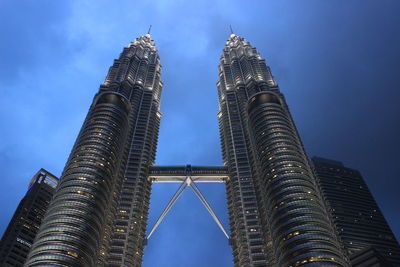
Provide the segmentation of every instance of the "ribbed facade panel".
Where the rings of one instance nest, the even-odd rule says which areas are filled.
[[[226,96],[227,102],[222,102],[220,123],[224,160],[229,169],[230,179],[226,184],[228,207],[234,260],[237,266],[262,266],[266,264],[265,246],[263,229],[261,227],[259,208],[256,198],[256,186],[252,178],[254,174],[250,164],[251,158],[248,147],[249,143],[248,139],[245,133],[246,129],[240,115],[240,107],[238,106],[237,95],[233,93]]]
[[[314,177],[301,143],[291,119],[286,109],[284,101],[275,92],[265,91],[255,95],[249,100],[248,109],[250,130],[260,167],[260,190],[266,203],[267,213],[277,260],[278,266],[304,265],[317,263],[326,266],[341,266],[345,264],[339,243],[329,219],[327,212],[320,194]]]
[[[118,181],[117,174],[128,131],[128,119],[129,107],[126,100],[121,96],[114,93],[103,93],[96,97],[81,130],[62,175],[53,198],[31,251],[29,259],[25,266],[58,265],[63,266],[94,266],[98,254],[106,223],[107,212],[112,199],[112,193]]]

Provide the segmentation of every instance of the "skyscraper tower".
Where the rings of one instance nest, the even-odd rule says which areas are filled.
[[[148,168],[154,161],[161,113],[159,109],[162,84],[160,77],[161,68],[157,48],[148,33],[132,42],[124,49],[109,71],[105,80],[95,97],[62,174],[53,199],[31,250],[26,266],[37,266],[45,264],[68,266],[100,266],[106,264],[110,266],[139,266],[141,262],[148,210],[151,183],[147,178]]]
[[[320,193],[312,170],[284,98],[271,73],[270,69],[257,51],[249,42],[232,33],[224,48],[219,67],[219,79],[217,83],[220,109],[218,114],[224,164],[228,167],[230,179],[226,185],[234,261],[235,266],[296,266],[309,264],[315,266],[347,266],[348,264],[336,235]]]

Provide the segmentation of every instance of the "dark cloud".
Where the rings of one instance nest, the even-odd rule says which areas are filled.
[[[398,30],[400,2],[387,0],[317,1],[198,1],[191,3],[184,1],[122,1],[115,3],[104,1],[73,1],[66,3],[27,0],[18,2],[4,1],[0,4],[1,39],[0,46],[0,85],[3,93],[0,99],[0,119],[4,126],[0,134],[0,162],[3,178],[0,200],[4,204],[0,225],[0,232],[5,228],[32,175],[43,166],[56,174],[60,173],[92,99],[113,60],[130,40],[145,33],[149,24],[153,25],[152,35],[160,51],[165,86],[162,101],[162,118],[157,156],[157,164],[222,164],[216,115],[218,108],[215,83],[218,76],[217,68],[221,51],[228,36],[230,23],[236,33],[248,39],[267,60],[287,100],[309,154],[335,159],[361,171],[396,235],[400,235],[398,164],[400,125],[399,85],[400,35]],[[177,203],[150,241],[145,251],[144,266],[232,266],[231,252],[225,238],[192,192],[188,190]],[[149,225],[153,224],[178,185],[153,186]],[[202,185],[202,190],[227,228],[228,222],[223,185]]]

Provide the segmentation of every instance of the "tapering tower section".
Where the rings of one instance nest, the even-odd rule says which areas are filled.
[[[224,48],[219,67],[219,79],[217,83],[220,108],[218,114],[224,163],[229,169],[230,179],[227,183],[227,194],[234,262],[236,266],[348,266],[347,262],[327,212],[301,141],[283,96],[271,73],[270,69],[257,51],[249,42],[232,33]]]
[[[162,84],[160,77],[161,66],[157,50],[148,33],[128,45],[114,63],[94,99],[65,167],[53,198],[28,258],[26,266],[56,265],[61,266],[139,266],[141,262],[150,195],[151,184],[147,179],[148,168],[154,161],[161,113],[159,109]]]
[[[275,84],[268,68],[255,48],[251,47],[249,43],[235,34],[231,34],[231,38],[227,41],[221,57],[221,63],[219,67],[219,79],[217,83],[220,109],[218,113],[223,159],[229,171],[230,179],[226,184],[233,253],[235,266],[266,266],[274,263],[274,256],[271,252],[272,244],[269,235],[269,230],[262,222],[263,216],[261,203],[257,198],[257,171],[254,165],[255,161],[249,138],[247,123],[246,103],[250,96],[262,90],[266,90]]]
[[[119,58],[110,69],[104,84],[100,89],[105,91],[116,90],[127,97],[131,104],[132,112],[129,118],[130,130],[127,144],[126,165],[122,172],[123,182],[117,197],[117,204],[116,215],[109,244],[107,246],[107,266],[141,266],[142,260],[148,215],[151,186],[151,182],[148,178],[149,166],[154,165],[161,116],[160,107],[160,101],[162,88],[160,59],[155,45],[149,33],[133,41],[124,49]]]

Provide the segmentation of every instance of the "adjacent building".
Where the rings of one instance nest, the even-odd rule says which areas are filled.
[[[331,212],[334,223],[342,240],[348,254],[353,258],[359,259],[363,255],[370,255],[375,250],[386,260],[396,266],[400,266],[400,246],[372,195],[359,171],[344,166],[341,162],[317,157],[312,158],[318,178],[322,193]],[[355,257],[356,254],[360,256]]]
[[[0,242],[0,266],[8,267],[9,266],[22,267],[25,261],[33,242],[53,194],[58,181],[58,178],[44,169],[40,169],[34,176],[30,182],[28,190],[18,206]]]
[[[350,255],[351,265],[353,267],[392,267],[395,265],[393,265],[386,260],[375,248],[371,247],[367,247]]]

